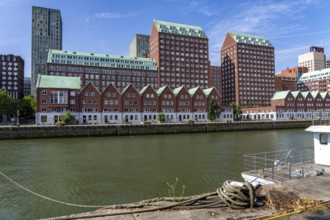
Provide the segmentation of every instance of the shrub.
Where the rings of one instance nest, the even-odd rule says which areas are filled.
[[[194,120],[190,119],[188,120],[188,124],[194,124],[196,122]]]

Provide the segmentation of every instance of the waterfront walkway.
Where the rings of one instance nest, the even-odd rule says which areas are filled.
[[[265,205],[261,207],[235,210],[228,208],[212,208],[185,210],[170,210],[141,213],[110,216],[112,213],[137,211],[142,209],[110,209],[98,210],[91,212],[52,218],[55,219],[76,219],[119,220],[130,219],[134,220],[139,219],[193,219],[266,219],[276,215],[278,218],[301,219],[310,219],[314,216],[321,216],[320,219],[325,219],[329,218],[330,211],[329,207],[330,195],[330,173],[326,171],[326,175],[301,179],[297,179],[287,182],[282,182],[272,185],[268,185],[263,187],[261,194],[266,195],[267,198],[270,198],[268,202],[269,206]],[[311,205],[313,205],[312,211],[301,212],[304,208]],[[104,217],[95,217],[96,215]],[[90,215],[94,217],[87,217]]]

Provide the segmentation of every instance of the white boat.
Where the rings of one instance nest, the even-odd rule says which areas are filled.
[[[330,133],[330,126],[311,126],[305,131],[314,133],[314,146],[301,148],[297,148],[286,150],[259,153],[244,155],[244,167],[245,171],[241,173],[243,179],[255,185],[262,184],[260,185],[272,184],[278,182],[320,175],[324,175],[326,171],[330,171],[330,147],[329,143]]]

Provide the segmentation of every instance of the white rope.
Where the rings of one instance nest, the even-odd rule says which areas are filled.
[[[85,205],[69,203],[61,201],[47,197],[32,191],[20,184],[16,182],[12,179],[6,175],[2,172],[0,170],[0,175],[1,175],[6,178],[6,179],[14,184],[18,187],[36,196],[52,202],[53,202],[69,206],[84,208],[103,208],[107,206],[95,205]]]

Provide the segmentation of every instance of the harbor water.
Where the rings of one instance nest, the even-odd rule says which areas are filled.
[[[242,181],[241,174],[243,170],[243,154],[312,146],[313,142],[313,136],[302,129],[289,129],[287,130],[251,131],[164,135],[80,138],[12,140],[0,141],[0,170],[22,185],[35,192],[54,199],[70,203],[90,205],[109,205],[121,203],[129,203],[156,197],[169,196],[169,187],[166,183],[173,184],[177,178],[179,179],[175,191],[177,196],[182,195],[183,185],[185,185],[184,196],[214,191],[227,179]],[[36,219],[90,211],[95,209],[70,207],[44,200],[19,188],[4,178],[0,176],[0,219]]]

